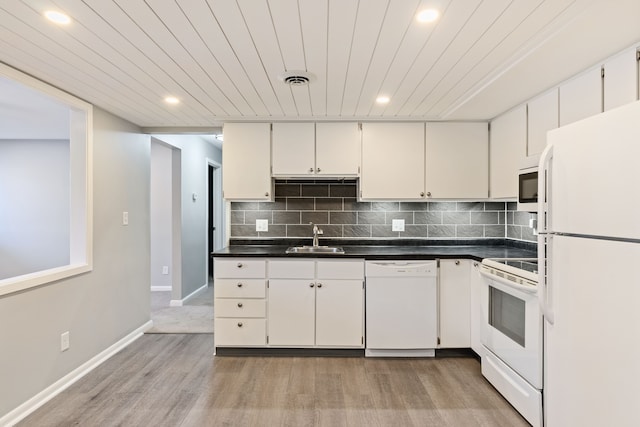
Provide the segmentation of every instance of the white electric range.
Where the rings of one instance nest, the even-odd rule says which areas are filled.
[[[503,396],[535,427],[542,426],[542,397],[543,379],[542,360],[543,340],[542,315],[538,301],[538,273],[537,258],[509,259],[483,259],[481,270],[484,279],[481,294],[482,313],[481,340],[487,351],[482,359],[482,373]]]

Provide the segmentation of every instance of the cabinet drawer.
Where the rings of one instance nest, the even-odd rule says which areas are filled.
[[[266,346],[266,319],[227,318],[217,318],[215,321],[215,346]]]
[[[224,317],[247,318],[262,318],[266,317],[266,303],[264,299],[215,299],[215,314],[216,318]]]
[[[242,259],[236,258],[234,259],[215,259],[214,273],[216,278],[262,278],[266,277],[266,261],[262,260]]]
[[[289,278],[312,279],[315,277],[315,262],[306,260],[297,260],[277,261],[269,261],[269,278]]]
[[[214,293],[216,298],[264,298],[266,295],[266,281],[263,279],[216,279],[214,282]]]
[[[364,261],[318,261],[317,266],[317,275],[318,279],[343,279],[364,280]]]

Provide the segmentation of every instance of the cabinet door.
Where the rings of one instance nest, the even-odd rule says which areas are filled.
[[[625,51],[608,61],[604,65],[604,79],[603,83],[604,93],[604,110],[607,111],[611,109],[637,100],[638,90],[638,69],[637,50],[634,48]]]
[[[360,134],[358,123],[345,122],[343,123],[316,123],[316,173],[320,175],[355,176],[359,175],[360,161]]]
[[[424,173],[425,167],[424,160],[424,123],[362,123],[362,165],[360,186],[362,199],[420,200],[424,198]]]
[[[483,322],[482,311],[481,290],[483,278],[480,272],[480,262],[476,261],[472,261],[470,277],[470,343],[472,350],[482,357],[484,354],[484,348],[481,342],[481,326]]]
[[[439,289],[440,313],[440,348],[470,348],[470,260],[446,260],[440,260],[440,285]]]
[[[268,286],[268,333],[269,345],[278,346],[314,346],[315,321],[315,282],[311,280],[287,279],[270,279]]]
[[[426,123],[426,196],[434,198],[487,198],[488,194],[488,123]]]
[[[270,160],[271,156],[270,141],[270,123],[226,123],[223,128],[224,138],[224,145],[222,150],[223,174],[223,197],[228,200],[270,200],[271,194]]]
[[[316,287],[316,346],[344,347],[363,347],[363,282],[358,280],[318,280]]]
[[[516,198],[518,193],[518,170],[521,159],[525,156],[526,146],[527,127],[526,106],[521,106],[498,117],[491,122],[490,139],[490,198]]]
[[[272,158],[272,174],[276,176],[300,176],[313,175],[315,172],[315,161],[314,157],[315,143],[315,128],[314,123],[273,123]]]
[[[575,78],[560,86],[559,91],[559,125],[564,126],[574,122],[597,114],[602,112],[602,83],[601,68],[597,67]]]
[[[528,110],[527,149],[526,156],[535,156],[541,154],[547,143],[547,131],[558,128],[558,89],[556,88],[530,101],[527,106]]]

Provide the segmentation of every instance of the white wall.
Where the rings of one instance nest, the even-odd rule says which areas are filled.
[[[158,139],[181,150],[181,176],[182,218],[181,224],[182,278],[182,284],[178,295],[174,287],[173,299],[183,299],[201,287],[207,284],[207,217],[208,213],[207,204],[208,167],[206,163],[206,158],[221,163],[221,150],[196,135],[153,135]],[[191,196],[195,193],[197,198],[195,202]]]
[[[140,128],[94,107],[94,190],[93,195],[94,229],[93,268],[91,272],[17,293],[3,295],[0,299],[0,418],[8,412],[149,321],[150,317],[150,289],[149,185],[150,137],[140,134]],[[70,349],[60,353],[60,334],[66,331],[70,331]],[[123,226],[121,222],[123,211],[129,211],[129,226]]]
[[[69,172],[69,140],[0,140],[0,280],[68,264],[70,257],[69,247],[70,201]]]
[[[151,287],[171,287],[171,275],[173,270],[172,261],[172,155],[172,149],[158,142],[151,142],[150,208],[151,268]],[[168,267],[168,274],[162,274],[163,265]]]

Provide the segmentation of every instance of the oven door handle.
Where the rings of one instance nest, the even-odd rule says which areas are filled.
[[[537,287],[521,285],[508,280],[503,278],[481,270],[480,273],[485,277],[491,280],[496,281],[504,285],[517,290],[531,294],[537,294]]]

